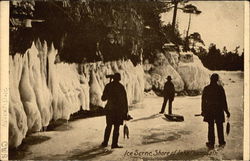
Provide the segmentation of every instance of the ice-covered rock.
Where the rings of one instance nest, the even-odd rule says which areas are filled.
[[[195,62],[194,61],[194,54],[191,52],[180,52],[180,57],[179,58],[180,62],[185,63]]]
[[[171,43],[167,43],[162,46],[163,52],[169,63],[174,69],[176,69],[180,60],[178,59],[180,59],[180,55],[177,51],[177,46],[175,44]]]
[[[153,65],[149,63],[148,59],[146,59],[143,64],[143,68],[144,72],[148,72],[152,69]]]
[[[159,90],[162,91],[168,75],[169,75],[172,77],[172,81],[175,87],[176,91],[182,91],[184,88],[184,83],[178,72],[169,64],[168,60],[164,54],[162,53],[158,53],[155,59],[154,64],[151,68],[151,70],[147,72],[144,73],[148,74],[145,76],[146,80],[146,84],[149,89],[152,86],[155,90]],[[149,73],[150,75],[150,76],[148,75]]]
[[[178,68],[178,72],[183,80],[184,81],[186,90],[190,90],[201,91],[208,83],[209,85],[209,73],[208,69],[205,68],[200,60],[197,55],[192,55],[192,60],[194,61],[189,61],[185,60],[184,62],[182,61],[179,63]]]
[[[165,78],[169,75],[172,77],[172,82],[174,83],[176,91],[180,92],[184,90],[190,91],[201,92],[204,87],[209,83],[209,74],[210,74],[209,70],[204,67],[200,60],[197,56],[190,52],[182,52],[179,54],[175,52],[164,51],[164,53],[157,53],[154,63],[151,65],[147,62],[145,63],[146,67],[143,68],[145,73],[144,77],[145,81],[145,90],[148,91],[152,89],[158,91],[162,91],[166,80]]]
[[[180,59],[179,61],[180,58],[180,55],[175,51],[165,51],[164,54],[166,57],[170,65],[175,69],[177,69]]]
[[[158,66],[154,68],[153,69],[151,73],[152,79],[152,84],[154,88],[159,90],[163,90],[164,85],[167,80],[166,79],[168,75],[171,76],[173,84],[174,84],[175,88],[176,91],[180,91],[184,90],[184,83],[181,77],[177,71],[170,65],[161,65],[163,66]]]

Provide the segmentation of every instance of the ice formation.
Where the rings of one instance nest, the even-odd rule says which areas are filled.
[[[30,55],[31,50],[28,50],[25,54],[23,58],[24,58],[24,64],[22,72],[21,79],[19,83],[19,88],[22,104],[23,102],[24,109],[27,116],[27,119],[28,131],[33,132],[39,131],[41,129],[42,125],[41,115],[39,111],[37,103],[36,98],[35,92],[33,86],[34,88],[34,78],[32,74],[30,73],[32,70],[32,66],[29,70],[29,63],[28,55]]]
[[[164,83],[166,82],[166,78],[169,74],[172,78],[172,82],[174,83],[175,89],[178,92],[185,90],[196,91],[201,92],[204,87],[209,83],[209,74],[210,74],[209,70],[205,68],[198,57],[190,52],[181,52],[178,56],[178,53],[174,52],[169,52],[165,51],[164,53],[158,53],[153,64],[149,64],[146,60],[144,63],[144,68],[145,76],[144,74],[145,84],[145,91],[149,91],[153,88],[160,91],[163,90]]]
[[[9,144],[10,148],[19,146],[28,133],[41,131],[43,127],[47,127],[52,120],[64,119],[68,120],[72,114],[81,110],[90,110],[90,105],[104,107],[106,102],[101,101],[101,96],[105,86],[110,81],[105,75],[117,73],[118,71],[121,75],[121,82],[124,86],[127,92],[128,103],[131,104],[141,102],[144,96],[144,90],[149,92],[152,88],[162,90],[167,76],[170,75],[175,86],[176,91],[188,90],[196,90],[200,91],[203,87],[209,83],[209,72],[202,64],[198,57],[194,55],[189,56],[182,55],[180,61],[177,53],[158,53],[154,63],[150,64],[147,62],[134,66],[131,61],[127,60],[104,62],[87,63],[81,64],[59,62],[56,58],[58,57],[58,52],[52,44],[47,45],[46,41],[42,42],[38,40],[23,54],[15,54],[15,56],[10,56],[10,93],[9,116]]]
[[[103,107],[105,106],[105,102],[101,101],[101,96],[105,86],[110,81],[106,77],[107,74],[112,74],[116,72],[121,73],[122,78],[121,83],[126,87],[129,104],[141,102],[143,98],[144,86],[144,74],[142,65],[134,66],[131,61],[120,60],[120,61],[88,63],[82,64],[73,64],[58,62],[56,58],[59,52],[54,48],[53,44],[47,45],[46,41],[42,42],[38,40],[22,55],[17,53],[14,57],[10,56],[10,84],[9,125],[9,144],[10,148],[19,146],[27,134],[33,132],[41,131],[43,127],[47,127],[52,120],[64,119],[68,120],[72,114],[80,110],[90,110],[90,104],[93,105]]]
[[[171,51],[167,52],[166,51],[165,55],[170,65],[175,69],[178,67],[178,64],[180,60],[179,61],[179,56],[177,52]]]
[[[178,66],[178,68],[177,70],[180,75],[182,78],[185,84],[186,89],[189,90],[194,90],[201,91],[205,86],[209,84],[209,73],[208,69],[205,68],[200,60],[197,55],[192,55],[190,59],[192,60],[188,61],[186,58],[184,62],[181,61]],[[189,55],[188,57],[190,57]]]
[[[22,139],[25,137],[28,129],[27,122],[27,117],[25,113],[23,105],[21,101],[19,89],[18,88],[21,77],[22,71],[23,66],[22,57],[21,55],[16,55],[13,60],[10,56],[9,64],[10,68],[9,80],[10,82],[9,89],[10,93],[9,108],[9,144],[11,147],[15,147],[21,144]]]
[[[177,71],[170,65],[162,65],[164,66],[159,66],[152,70],[151,74],[152,78],[152,82],[153,86],[157,89],[163,90],[164,85],[167,80],[166,79],[168,75],[170,75],[172,79],[173,84],[174,84],[176,92],[177,91],[183,91],[184,87],[184,83],[181,77]]]
[[[176,91],[182,91],[184,88],[184,83],[180,75],[179,74],[169,62],[166,56],[162,53],[158,53],[154,62],[154,64],[149,71],[145,71],[146,74],[145,76],[146,80],[147,89],[148,91],[151,85],[152,87],[153,88],[159,90],[163,90],[164,85],[166,81],[167,76],[169,75],[172,77],[172,81],[174,84]],[[170,58],[174,61],[172,63],[177,63],[177,61],[175,61],[174,62],[175,58]],[[147,66],[149,66],[148,64]],[[145,68],[143,69],[145,70]]]

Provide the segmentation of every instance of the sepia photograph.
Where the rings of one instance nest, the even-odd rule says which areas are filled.
[[[2,101],[1,118],[1,128],[3,127],[2,120],[6,120],[8,142],[1,142],[2,157],[11,160],[244,160],[249,157],[249,144],[247,149],[244,142],[249,141],[249,107],[245,104],[249,94],[249,86],[246,82],[246,76],[250,72],[246,67],[246,54],[249,58],[249,46],[246,47],[245,28],[246,20],[245,13],[246,1],[200,1],[178,0],[14,0],[8,2],[8,37],[7,70],[8,89],[1,88],[1,96],[5,96],[7,104]],[[0,58],[3,64],[2,52]]]

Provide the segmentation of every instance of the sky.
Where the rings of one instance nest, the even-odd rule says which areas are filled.
[[[244,47],[244,1],[192,1],[188,3],[195,5],[198,9],[203,12],[199,15],[192,15],[191,24],[189,34],[195,32],[199,32],[206,45],[205,48],[208,48],[210,43],[215,43],[217,47],[221,49],[226,46],[228,51],[234,50],[236,46],[240,46],[239,52],[241,52]],[[187,28],[188,24],[189,14],[185,14],[180,9],[177,14],[177,21],[179,28],[180,33],[185,35]],[[162,19],[166,24],[170,22],[171,24],[173,13],[173,8],[171,11],[163,14]]]

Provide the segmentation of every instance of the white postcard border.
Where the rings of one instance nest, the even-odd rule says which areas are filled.
[[[8,160],[8,139],[9,117],[9,1],[0,1],[0,124],[0,160]],[[250,43],[249,38],[250,40],[250,27],[249,29],[250,24],[249,20],[250,6],[250,2],[245,0],[245,6],[244,13],[245,11],[244,24],[244,51],[245,55],[244,56],[244,122],[243,155],[243,160],[250,160],[250,145],[249,136],[250,120],[249,99],[250,99],[249,95],[250,89],[249,85],[250,81],[249,77],[250,73],[249,71],[250,57],[249,55],[250,51],[249,47]]]
[[[7,1],[1,1],[0,4],[0,56],[0,76],[1,74],[0,81],[0,89],[1,93],[0,100],[0,123],[1,121],[0,129],[1,133],[0,134],[0,160],[8,160],[8,141],[9,111],[9,61],[8,57],[9,53],[9,2]]]

